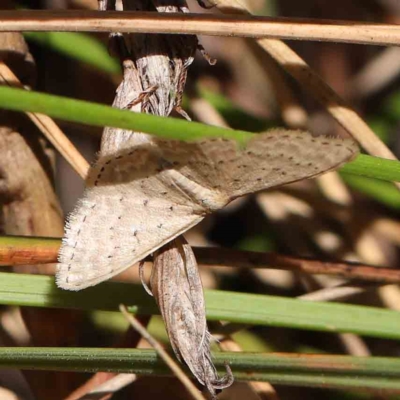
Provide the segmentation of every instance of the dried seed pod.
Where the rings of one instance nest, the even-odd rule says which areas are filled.
[[[216,395],[216,390],[225,388],[233,384],[233,377],[230,369],[227,365],[227,375],[220,379],[211,358],[210,345],[211,336],[208,332],[205,313],[205,308],[202,284],[198,271],[197,263],[190,245],[181,236],[180,240],[173,240],[156,253],[150,283],[152,292],[159,307],[175,354],[180,361],[186,363],[199,382],[207,387],[212,396]]]

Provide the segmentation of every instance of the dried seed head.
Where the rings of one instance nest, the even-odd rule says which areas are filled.
[[[197,263],[190,245],[181,237],[164,246],[160,251],[155,254],[151,280],[151,289],[162,314],[174,353],[181,362],[185,362],[201,384],[206,386],[213,398],[218,390],[230,386],[233,382],[233,377],[230,368],[226,365],[227,373],[223,378],[219,378],[211,357],[210,346],[211,336],[207,329],[203,291],[201,280],[198,271]]]

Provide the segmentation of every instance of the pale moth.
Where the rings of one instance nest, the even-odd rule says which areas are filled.
[[[123,271],[198,223],[207,215],[222,208],[237,197],[319,175],[337,168],[357,156],[358,148],[354,141],[350,139],[315,137],[306,132],[277,129],[254,135],[243,149],[233,140],[216,138],[190,142],[154,139],[116,153],[100,157],[90,170],[86,185],[86,190],[68,219],[59,258],[56,279],[58,287],[69,290],[80,290],[100,283]]]

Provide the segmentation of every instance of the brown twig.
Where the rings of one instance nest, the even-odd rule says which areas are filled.
[[[400,26],[393,24],[384,24],[350,21],[327,20],[303,19],[229,15],[191,14],[164,14],[148,12],[104,12],[100,14],[94,11],[72,11],[66,12],[54,10],[40,11],[29,10],[7,11],[2,10],[0,14],[0,31],[100,31],[107,32],[114,31],[136,33],[164,33],[197,34],[220,36],[264,37],[298,40],[329,41],[379,45],[397,45],[400,41]]]
[[[246,268],[268,268],[294,271],[312,274],[321,274],[341,276],[348,279],[356,279],[381,283],[400,283],[400,270],[371,266],[363,264],[350,262],[338,262],[324,261],[308,258],[290,256],[274,253],[251,252],[225,248],[201,247],[195,247],[194,251],[200,265]],[[34,260],[39,264],[56,262],[59,247],[61,239],[49,238],[10,237],[14,240],[7,242],[8,237],[0,237],[0,265],[24,265]]]
[[[388,283],[400,281],[400,271],[388,268],[383,268],[348,262],[336,262],[324,261],[307,258],[288,256],[275,253],[263,253],[243,251],[223,248],[195,248],[194,250],[200,264],[249,268],[270,268],[287,270],[313,274],[323,274],[341,276],[350,279],[356,279]]]

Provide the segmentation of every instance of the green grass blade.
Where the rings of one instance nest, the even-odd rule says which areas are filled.
[[[28,111],[42,113],[57,118],[97,126],[107,126],[144,132],[169,139],[188,140],[194,140],[207,137],[224,137],[242,142],[250,138],[253,134],[243,131],[238,131],[206,125],[194,122],[188,122],[183,120],[156,116],[143,113],[136,113],[90,102],[14,88],[0,86],[0,107],[17,111]]]
[[[390,181],[399,181],[400,175],[400,162],[393,160],[385,159],[362,154],[357,157],[357,159],[352,162],[348,163],[341,168],[340,171],[347,174],[352,174],[381,180]]]
[[[325,355],[273,354],[225,352],[223,353],[214,353],[214,360],[219,371],[223,372],[225,362],[229,362],[237,380],[252,380],[267,381],[278,384],[349,389],[383,389],[400,390],[400,360],[395,358],[377,357],[358,357]],[[26,369],[74,371],[84,372],[107,371],[129,373],[136,373],[140,375],[172,375],[153,350],[133,349],[66,348],[2,348],[0,350],[0,367]]]
[[[395,311],[371,307],[343,304],[310,302],[274,296],[259,295],[210,290],[205,293],[207,308],[207,318],[211,320],[222,320],[248,324],[254,324],[332,332],[349,332],[363,335],[383,338],[400,339],[400,314]],[[120,302],[128,305],[131,312],[142,314],[157,314],[158,311],[153,299],[138,285],[111,282],[107,282],[79,292],[69,292],[55,288],[54,277],[38,276],[9,273],[0,273],[0,304],[46,307],[71,308],[86,310],[101,310],[116,311]]]
[[[363,176],[359,176],[348,174],[343,174],[342,177],[347,184],[352,188],[377,201],[387,206],[396,210],[400,210],[400,193],[397,187],[390,183],[384,181],[373,179],[368,178]]]
[[[245,131],[228,129],[170,118],[166,118],[142,113],[135,113],[125,110],[121,110],[107,106],[89,102],[14,88],[0,86],[0,107],[11,110],[36,112],[46,114],[56,118],[98,126],[109,126],[149,133],[170,139],[187,140],[194,140],[209,137],[222,137],[244,142],[253,135]],[[400,181],[400,162],[361,155],[347,167],[347,172],[364,175],[378,179]]]
[[[118,61],[110,56],[106,47],[98,40],[88,34],[69,32],[27,32],[23,35],[28,39],[68,57],[92,66],[106,73],[116,74],[121,72],[121,68]]]

